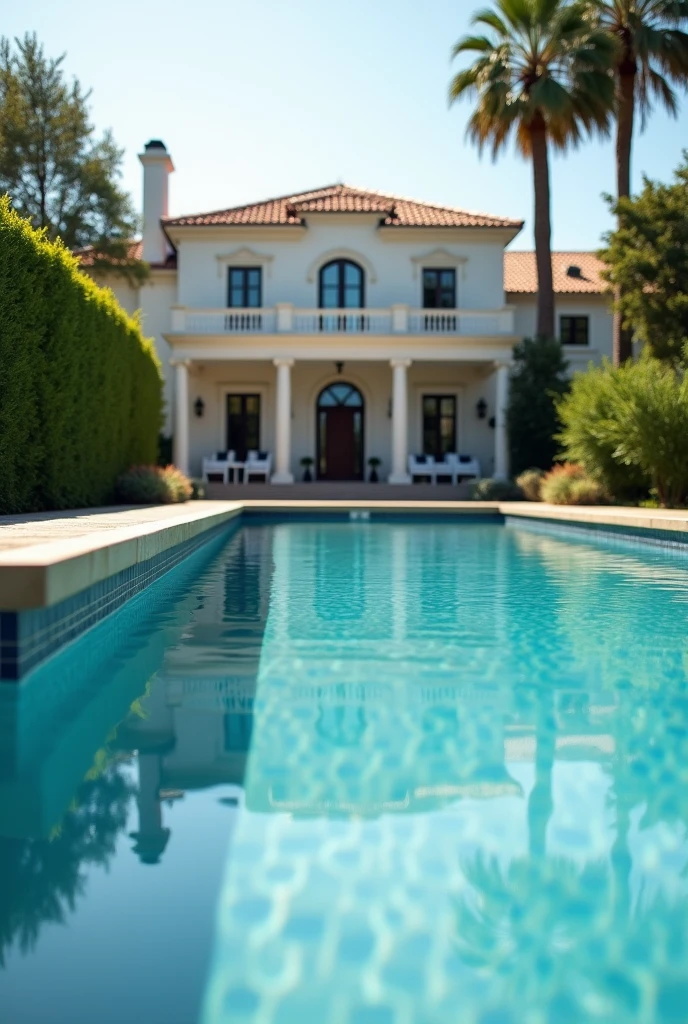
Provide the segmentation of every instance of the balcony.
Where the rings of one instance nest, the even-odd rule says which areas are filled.
[[[177,306],[172,309],[172,334],[203,336],[233,336],[287,334],[299,336],[355,335],[386,336],[391,335],[461,337],[507,337],[514,334],[514,311],[512,307],[490,310],[416,310],[404,305],[396,305],[386,309],[301,309],[285,303],[272,308],[258,309],[202,309]]]

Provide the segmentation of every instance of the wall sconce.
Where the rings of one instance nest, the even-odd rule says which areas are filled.
[[[393,407],[393,403],[392,398],[389,398],[388,402],[387,415],[390,420],[392,417]]]
[[[335,361],[335,367],[338,374],[341,375],[343,371],[344,365],[345,364],[341,361],[337,361],[336,363]]]
[[[487,403],[484,398],[480,398],[476,405],[476,411],[478,419],[482,420],[485,419],[487,412]]]
[[[496,427],[496,419],[493,415],[490,419],[488,424],[491,429],[495,429]]]
[[[203,418],[205,408],[205,404],[202,398],[198,397],[194,403],[194,407],[195,415],[199,418]]]

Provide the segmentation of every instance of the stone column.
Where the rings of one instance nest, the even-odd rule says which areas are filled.
[[[291,370],[295,360],[286,358],[279,358],[274,360],[277,372],[276,412],[275,435],[275,470],[271,482],[275,484],[291,484],[295,481],[290,470],[291,456]]]
[[[189,470],[189,408],[188,361],[181,360],[171,362],[175,369],[174,416],[173,455],[175,464],[183,473],[188,474]]]
[[[397,359],[389,361],[393,371],[392,422],[392,471],[388,479],[390,484],[406,484],[411,482],[411,478],[408,472],[408,402],[407,371],[412,362],[407,359]]]
[[[509,395],[509,377],[510,365],[506,363],[496,363],[495,436],[494,478],[498,480],[507,480],[509,473],[509,461],[507,419],[507,410]]]

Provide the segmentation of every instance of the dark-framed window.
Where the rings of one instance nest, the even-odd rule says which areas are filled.
[[[365,291],[364,270],[357,264],[347,259],[337,259],[328,263],[321,268],[319,275],[319,307],[327,309],[354,308],[363,308],[365,304]]]
[[[456,309],[456,270],[452,268],[446,269],[440,269],[424,268],[423,273],[423,309]]]
[[[585,346],[589,345],[589,316],[576,316],[562,315],[560,318],[560,340],[562,345],[572,345]]]
[[[232,393],[227,395],[227,449],[235,451],[237,460],[244,461],[249,450],[260,450],[260,418],[261,396],[257,394]]]
[[[437,459],[442,460],[446,454],[456,452],[457,399],[455,395],[424,395],[422,401],[423,427],[423,454],[432,455]]]
[[[260,308],[262,304],[262,267],[229,267],[228,272],[228,308]]]

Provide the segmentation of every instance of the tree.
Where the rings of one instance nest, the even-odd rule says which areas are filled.
[[[514,348],[514,368],[512,374],[507,419],[510,443],[511,469],[514,476],[531,467],[547,470],[552,466],[559,449],[555,438],[559,424],[555,403],[568,389],[567,364],[558,341],[547,338],[525,339]]]
[[[554,337],[554,299],[551,259],[549,145],[562,150],[578,143],[585,134],[608,131],[613,99],[613,82],[609,73],[615,47],[612,38],[587,17],[583,4],[566,0],[496,0],[495,7],[478,13],[472,22],[486,34],[467,35],[454,46],[453,55],[476,54],[475,62],[454,76],[450,86],[450,103],[466,95],[477,96],[477,104],[468,122],[467,136],[482,150],[489,142],[495,159],[514,133],[519,151],[532,162],[534,183],[534,228],[538,283],[537,334]]]
[[[137,228],[137,218],[130,198],[119,183],[122,154],[109,131],[97,140],[89,115],[88,98],[77,79],[67,83],[63,69],[64,54],[56,59],[46,57],[36,35],[27,34],[23,40],[16,39],[14,50],[7,38],[0,39],[0,193],[9,192],[15,209],[37,228],[45,229],[50,240],[60,237],[69,248],[93,247],[100,266],[134,278],[145,275],[145,268],[128,256],[129,243]]]
[[[688,80],[688,36],[680,27],[688,23],[688,0],[589,0],[599,24],[617,44],[614,68],[617,122],[616,152],[617,200],[630,196],[632,142],[637,108],[640,114],[642,131],[655,99],[659,99],[672,116],[677,114],[676,96],[670,82],[685,85]],[[632,331],[623,312],[623,287],[616,290],[617,308],[614,324],[614,364],[618,366],[632,356]]]
[[[600,254],[608,266],[604,275],[619,294],[619,310],[625,324],[632,325],[637,336],[656,357],[678,363],[682,360],[688,339],[688,151],[684,156],[684,162],[675,173],[675,181],[667,185],[644,179],[643,189],[637,197],[620,199],[615,208],[620,220],[617,229],[606,237],[607,248]]]

